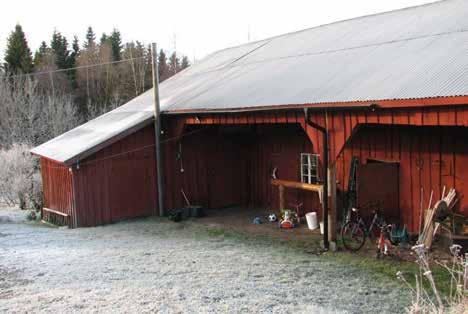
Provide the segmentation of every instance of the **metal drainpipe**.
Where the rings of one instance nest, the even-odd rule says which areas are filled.
[[[305,119],[307,124],[313,128],[318,130],[318,131],[322,132],[323,138],[323,148],[324,172],[323,197],[323,218],[324,230],[323,241],[324,249],[329,250],[328,227],[328,184],[329,180],[328,175],[329,177],[328,170],[328,149],[329,151],[328,142],[328,132],[326,128],[315,123],[310,121],[307,108],[305,108]]]

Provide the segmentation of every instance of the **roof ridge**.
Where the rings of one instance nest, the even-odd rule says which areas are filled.
[[[237,63],[237,61],[253,51],[258,49],[268,44],[270,41],[250,51],[241,57],[223,66],[215,67],[199,73],[188,75],[189,76],[198,76],[204,74],[218,71],[235,67],[244,66],[265,62],[269,62],[277,60],[281,60],[291,58],[296,58],[317,55],[326,54],[359,49],[379,46],[415,40],[424,39],[432,37],[443,36],[468,32],[468,29],[460,29],[455,31],[447,32],[436,33],[412,37],[403,38],[395,40],[386,41],[356,46],[345,47],[336,49],[317,51],[305,52],[300,54],[279,56],[266,59],[263,59],[245,63]]]
[[[374,13],[360,16],[332,22],[321,24],[303,29],[289,32],[264,38],[258,40],[245,43],[228,47],[218,50],[214,51],[206,56],[207,57],[211,56],[220,52],[245,46],[266,41],[270,42],[275,39],[295,34],[332,25],[366,18],[382,15],[388,14],[396,12],[410,10],[423,7],[430,6],[444,2],[455,1],[459,0],[437,0],[437,1],[406,7],[388,11]]]

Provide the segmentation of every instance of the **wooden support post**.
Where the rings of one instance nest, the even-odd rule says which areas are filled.
[[[163,170],[161,156],[161,145],[160,141],[161,129],[160,104],[159,97],[159,78],[158,74],[157,51],[156,43],[152,43],[151,47],[152,59],[152,69],[153,91],[154,113],[155,141],[156,174],[157,178],[157,194],[159,211],[159,215],[162,216],[164,215],[164,199],[163,174]]]
[[[279,196],[279,210],[281,210],[285,209],[285,203],[284,192],[285,188],[284,185],[280,185],[278,186]]]
[[[323,223],[324,227],[323,244],[325,250],[329,250],[329,245],[328,228],[329,224],[328,213],[328,185],[329,181],[328,176],[329,163],[328,156],[329,152],[328,141],[328,133],[327,126],[321,126],[310,120],[308,114],[306,107],[304,110],[306,122],[308,125],[316,129],[322,133],[323,149],[323,161],[324,177],[323,194]],[[325,110],[325,120],[327,116],[327,112]]]
[[[329,183],[331,203],[329,214],[329,240],[333,242],[336,242],[336,228],[337,210],[336,179],[336,166],[334,163],[329,169],[329,178],[330,182]]]
[[[328,216],[329,215],[328,210],[329,210],[328,205],[328,181],[329,183],[328,171],[329,167],[328,166],[329,163],[328,158],[328,132],[325,128],[323,131],[323,159],[325,176],[324,180],[323,193],[323,214],[324,234],[323,245],[325,250],[329,249],[328,225],[329,221]]]

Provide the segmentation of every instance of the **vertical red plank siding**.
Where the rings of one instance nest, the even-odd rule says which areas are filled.
[[[72,175],[71,174],[68,167],[56,162],[54,162],[45,158],[40,159],[42,182],[43,187],[44,205],[45,207],[51,209],[61,212],[68,215],[73,219],[73,199]],[[72,226],[74,221],[72,219]]]
[[[394,146],[393,158],[382,158],[386,156],[382,152],[382,146],[388,139],[388,126],[377,126],[373,127],[362,127],[345,147],[344,151],[340,155],[337,162],[342,158],[346,159],[345,168],[337,167],[338,177],[347,180],[348,171],[351,155],[354,150],[353,143],[361,141],[365,148],[367,142],[376,142],[378,145],[373,145],[368,149],[362,150],[361,163],[365,163],[368,158],[376,158],[389,161],[398,161],[400,165],[400,180],[399,184],[400,192],[400,215],[411,231],[418,231],[421,186],[424,190],[423,201],[423,208],[427,207],[431,190],[435,191],[433,202],[441,197],[442,188],[445,184],[447,190],[452,187],[456,188],[460,201],[455,210],[465,215],[468,215],[468,200],[466,196],[468,192],[468,172],[464,166],[468,161],[468,151],[467,146],[468,132],[467,128],[451,127],[431,127],[393,126],[399,131],[395,132],[402,147]]]
[[[277,203],[277,192],[270,182],[271,171],[276,165],[280,179],[299,180],[299,153],[304,152],[313,152],[321,154],[323,145],[321,133],[307,125],[302,111],[278,111],[249,113],[190,116],[165,116],[163,120],[163,148],[166,210],[186,205],[179,190],[184,189],[192,202],[208,206],[214,204],[212,195],[217,195],[219,205],[235,199],[241,202],[274,208]],[[371,158],[400,162],[400,216],[413,232],[417,229],[420,199],[420,188],[424,188],[424,203],[426,207],[430,191],[434,188],[435,198],[439,197],[443,186],[456,188],[461,198],[457,210],[468,215],[468,201],[464,198],[468,191],[468,159],[467,130],[461,126],[468,126],[468,106],[456,108],[444,107],[385,110],[330,111],[326,113],[319,111],[309,111],[311,120],[329,129],[329,145],[331,162],[337,164],[338,189],[346,191],[351,157],[356,155],[362,164]],[[153,126],[148,126],[105,148],[80,162],[79,169],[74,165],[71,173],[68,168],[44,159],[41,162],[46,206],[72,215],[76,205],[77,226],[92,226],[140,216],[147,216],[157,212]],[[315,209],[319,207],[316,197],[311,193],[296,191],[287,191],[287,204],[304,201],[304,208]],[[255,137],[251,134],[234,136],[219,133],[220,125],[236,126],[254,124],[256,129]],[[229,185],[213,184],[213,175],[223,173],[223,167],[235,168],[224,172],[231,181]],[[179,144],[182,144],[182,161],[179,157]],[[382,127],[369,127],[369,124],[382,124]]]
[[[150,215],[157,210],[155,177],[154,136],[153,127],[149,126],[107,147],[95,154],[81,161],[78,170],[76,164],[73,168],[74,181],[76,186],[76,195],[77,219],[79,227],[100,225],[114,222],[125,219]]]

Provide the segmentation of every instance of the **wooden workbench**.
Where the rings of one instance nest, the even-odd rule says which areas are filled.
[[[323,191],[323,185],[319,184],[309,184],[300,182],[283,180],[275,179],[271,179],[271,185],[278,186],[279,196],[279,210],[285,209],[285,203],[284,192],[285,188],[301,189],[302,190],[317,192],[319,197],[320,203],[322,203]]]

